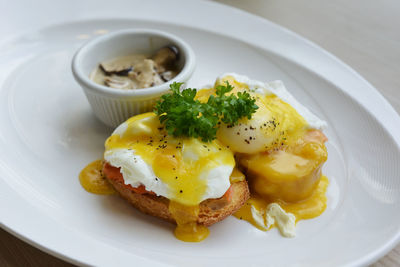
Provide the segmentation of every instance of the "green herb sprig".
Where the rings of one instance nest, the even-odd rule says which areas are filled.
[[[239,119],[246,117],[250,120],[252,115],[258,108],[253,97],[247,92],[238,92],[236,95],[224,95],[232,91],[233,87],[226,81],[226,85],[218,85],[216,88],[216,96],[210,96],[206,104],[194,99],[198,90],[190,88],[180,91],[181,83],[174,82],[170,87],[172,93],[164,94],[156,104],[154,111],[159,117],[160,122],[164,125],[169,134],[177,137],[181,136],[190,137],[201,138],[202,141],[207,142],[211,141],[216,138],[217,129],[220,122],[230,125],[235,125]]]

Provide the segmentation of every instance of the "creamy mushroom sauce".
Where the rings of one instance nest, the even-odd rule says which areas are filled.
[[[136,89],[147,88],[159,85],[168,81],[175,77],[178,73],[178,66],[179,50],[174,46],[167,46],[160,49],[152,56],[140,54],[135,54],[124,56],[101,62],[93,71],[90,75],[90,79],[98,84],[117,89]]]

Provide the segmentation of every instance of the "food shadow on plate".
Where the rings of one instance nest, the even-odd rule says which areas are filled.
[[[113,195],[108,195],[99,197],[99,202],[101,206],[105,213],[117,221],[123,223],[131,223],[155,226],[157,228],[166,230],[170,232],[175,228],[174,224],[168,222],[156,217],[151,216],[141,212],[135,208],[129,203],[122,198],[117,194]],[[149,229],[146,227],[142,229]]]
[[[85,107],[70,113],[69,116],[65,116],[66,119],[64,120],[63,124],[64,131],[63,135],[64,143],[74,150],[78,151],[81,153],[91,152],[95,151],[100,157],[104,150],[104,143],[107,137],[110,136],[114,129],[114,128],[107,126],[98,119],[91,110],[89,104]]]

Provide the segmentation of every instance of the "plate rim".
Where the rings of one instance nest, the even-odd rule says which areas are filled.
[[[358,103],[364,105],[368,97],[374,96],[376,101],[380,102],[379,112],[373,116],[382,119],[381,124],[392,137],[396,143],[400,148],[400,129],[395,129],[393,126],[393,119],[400,123],[400,116],[383,96],[372,85],[353,69],[336,57],[314,43],[291,31],[266,19],[239,9],[219,3],[208,1],[190,1],[184,4],[184,1],[172,0],[176,5],[196,5],[201,9],[214,9],[213,12],[228,12],[233,16],[241,16],[249,23],[261,25],[267,30],[272,30],[281,34],[285,37],[290,39],[299,45],[296,49],[296,53],[304,52],[305,54],[318,52],[323,59],[324,64],[335,64],[348,75],[352,76],[354,82],[358,83],[363,85],[363,89],[368,91],[368,95],[357,100]],[[80,260],[74,255],[68,255],[56,249],[51,248],[39,242],[37,237],[32,239],[32,232],[30,237],[25,234],[23,229],[16,230],[16,227],[5,223],[6,219],[2,219],[0,225],[3,229],[30,244],[52,255],[74,264],[86,265],[91,263]],[[377,260],[396,246],[400,241],[400,228],[396,235],[386,242],[386,244],[376,249],[372,252],[358,259],[346,264],[348,266],[369,264]],[[298,64],[324,79],[332,83],[346,93],[353,99],[356,92],[349,92],[342,90],[342,87],[333,82],[326,74],[317,72],[312,67],[315,62],[308,62],[308,66],[303,64],[301,60],[303,57],[298,55],[294,57],[290,54],[285,58]],[[218,34],[218,32],[211,31],[203,26],[198,28],[193,19],[187,26],[209,31]],[[82,19],[63,22],[83,22],[102,18],[98,17],[96,18]],[[129,18],[119,18],[129,20],[139,20],[143,18],[133,16]],[[3,197],[7,195],[5,189],[0,189],[1,193],[4,191]],[[0,167],[0,169],[3,178],[5,173]],[[274,51],[280,56],[283,55],[278,51]],[[17,36],[22,36],[24,32],[20,32]],[[390,124],[388,118],[382,118],[385,116],[390,117]],[[175,18],[179,21],[182,17]],[[0,204],[3,209],[5,204]],[[132,4],[139,1],[131,1]],[[151,0],[154,3],[159,1]],[[63,4],[68,2],[64,0]],[[152,265],[156,263],[151,261]],[[42,0],[38,2],[46,2]],[[10,216],[10,212],[6,215]],[[138,255],[133,256],[138,257]]]

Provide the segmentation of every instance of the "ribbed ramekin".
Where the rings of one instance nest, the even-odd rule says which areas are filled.
[[[163,94],[167,93],[169,89],[169,85],[175,81],[180,82],[186,82],[191,76],[195,67],[195,54],[189,45],[180,38],[168,33],[157,30],[143,29],[127,29],[110,33],[91,40],[82,46],[75,54],[72,61],[72,71],[75,79],[82,87],[96,117],[108,126],[115,127],[130,117],[134,115],[152,110],[155,103]],[[132,54],[150,54],[167,45],[174,45],[179,48],[180,55],[178,63],[181,67],[181,70],[177,76],[171,80],[163,84],[149,88],[132,90],[110,88],[96,83],[89,79],[90,73],[97,67],[100,62],[121,56]]]

